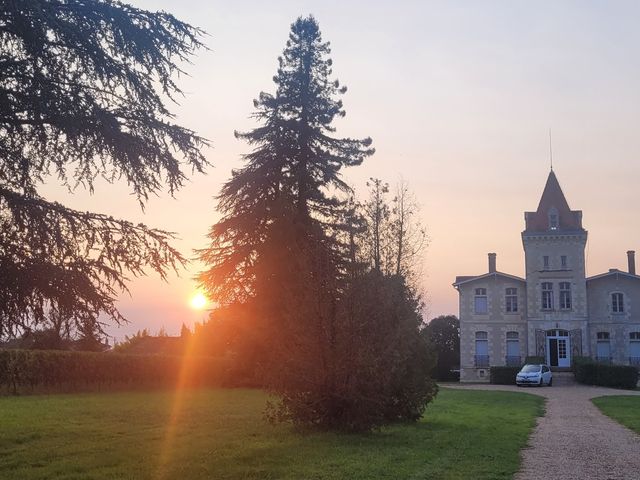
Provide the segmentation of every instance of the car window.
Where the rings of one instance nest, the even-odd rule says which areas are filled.
[[[539,372],[541,368],[540,365],[525,365],[522,369],[521,371],[524,373],[530,373]]]

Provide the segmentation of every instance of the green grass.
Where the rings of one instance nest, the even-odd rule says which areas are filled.
[[[543,413],[543,399],[523,393],[443,390],[429,407],[422,421],[413,425],[396,425],[368,435],[352,435],[328,433],[298,433],[289,425],[270,426],[262,417],[266,396],[256,390],[199,390],[186,393],[171,442],[165,443],[173,396],[166,392],[62,395],[0,398],[0,479],[40,479],[355,479],[509,479],[518,470],[520,449],[525,446],[536,416]],[[170,455],[162,457],[163,448]]]
[[[630,429],[640,434],[640,396],[606,396],[592,399],[592,401],[600,410],[604,414],[615,420]]]

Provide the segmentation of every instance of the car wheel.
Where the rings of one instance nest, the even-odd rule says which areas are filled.
[[[540,379],[539,385],[540,387],[544,386],[544,381],[542,377]]]
[[[552,386],[553,378],[550,378],[548,385],[550,387]]]

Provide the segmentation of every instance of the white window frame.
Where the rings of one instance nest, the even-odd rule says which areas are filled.
[[[546,311],[550,311],[554,309],[553,292],[553,282],[541,282],[541,309]],[[548,288],[545,287],[548,286]]]
[[[625,297],[623,292],[611,292],[611,312],[615,314],[621,314],[625,313],[625,308],[624,303]]]
[[[474,314],[479,315],[484,315],[488,314],[488,302],[487,289],[481,287],[475,289],[474,302]],[[479,305],[478,300],[484,300],[484,311],[478,308]]]
[[[505,289],[505,313],[518,313],[518,289],[515,287],[509,287]]]
[[[478,368],[478,357],[483,356],[489,358],[489,354],[488,331],[475,331],[475,363]],[[489,365],[479,365],[483,368],[485,368]],[[479,345],[481,345],[485,348],[478,349]],[[484,353],[479,353],[480,350]]]
[[[572,303],[571,282],[559,282],[560,294],[560,310],[572,310]]]
[[[505,363],[509,364],[509,359],[513,360],[517,356],[519,365],[521,357],[520,343],[519,332],[515,331],[507,331],[506,334],[506,361]],[[514,355],[510,354],[510,345],[518,353]]]

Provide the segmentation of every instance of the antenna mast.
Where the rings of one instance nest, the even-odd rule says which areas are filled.
[[[550,162],[550,166],[552,172],[553,170],[553,162],[552,147],[551,130],[549,127],[549,144]]]

